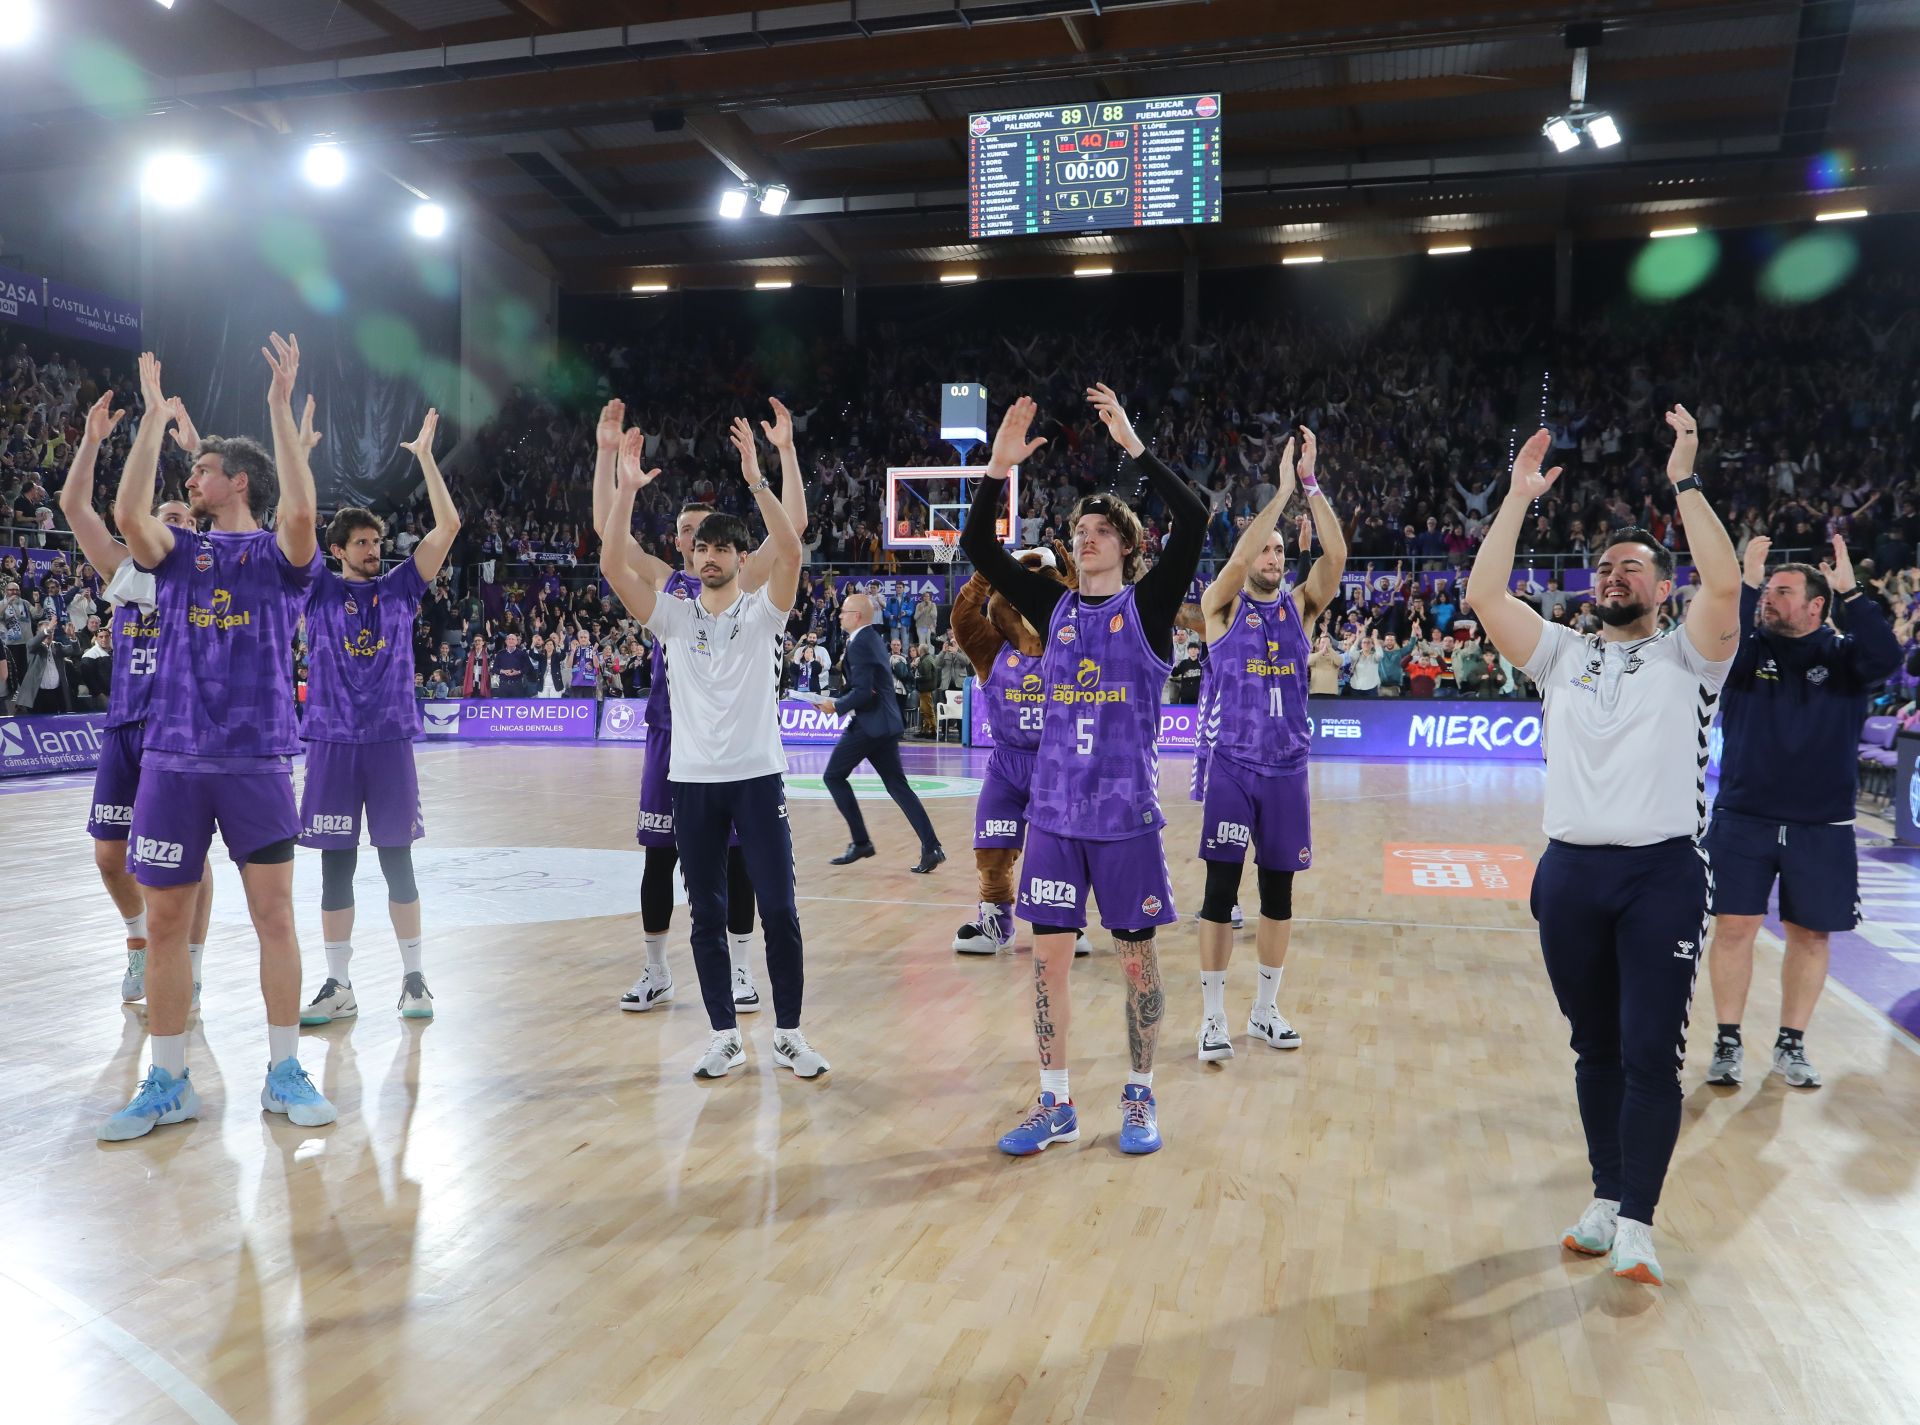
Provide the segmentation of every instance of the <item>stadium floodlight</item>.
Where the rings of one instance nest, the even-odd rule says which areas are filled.
[[[1077,278],[1105,277],[1112,275],[1114,270],[1111,266],[1081,266],[1074,269],[1073,275]]]
[[[1663,239],[1696,235],[1698,231],[1697,226],[1675,226],[1655,229],[1650,232],[1649,236],[1653,239]]]
[[[1598,148],[1607,148],[1617,145],[1621,140],[1621,133],[1614,118],[1609,113],[1599,113],[1591,116],[1586,123],[1586,134]]]
[[[35,0],[0,0],[0,50],[25,46],[33,37],[39,26],[39,15]]]
[[[971,283],[978,280],[978,274],[971,272],[948,272],[940,274],[939,281],[943,284],[951,285]]]
[[[757,280],[754,285],[756,290],[769,291],[790,289],[793,285],[792,280]]]
[[[636,294],[655,294],[666,293],[669,289],[669,284],[662,282],[649,282],[631,284],[630,291]]]
[[[773,184],[760,191],[758,204],[759,210],[765,216],[778,216],[784,208],[791,193],[786,184]]]
[[[157,3],[163,8],[170,10],[174,8],[175,0],[157,0]]]
[[[1577,147],[1579,143],[1579,135],[1566,117],[1554,117],[1546,122],[1541,131],[1551,141],[1558,152],[1565,153]]]
[[[308,182],[319,188],[336,188],[344,181],[348,169],[343,150],[336,143],[324,142],[313,145],[306,150],[302,164],[302,172]]]
[[[749,194],[743,189],[735,188],[723,191],[718,201],[718,213],[721,218],[729,220],[738,220],[745,215]]]
[[[208,184],[208,173],[205,163],[197,156],[179,151],[164,151],[149,158],[142,172],[141,190],[152,203],[165,208],[183,208],[198,200]]]
[[[444,206],[431,202],[422,202],[414,208],[411,219],[412,232],[422,239],[433,239],[441,237],[447,230],[447,214]]]
[[[1428,250],[1429,255],[1437,256],[1465,254],[1471,251],[1471,246],[1467,244],[1450,244],[1448,245],[1431,246]]]
[[[1309,255],[1284,256],[1281,260],[1283,266],[1312,265],[1323,263],[1325,259],[1322,254],[1313,254]]]
[[[1816,222],[1829,222],[1862,219],[1870,215],[1867,209],[1854,209],[1821,213],[1816,215]]]

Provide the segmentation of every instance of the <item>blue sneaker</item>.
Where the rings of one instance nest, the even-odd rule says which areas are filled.
[[[270,1069],[262,1090],[261,1103],[264,1110],[286,1115],[292,1123],[301,1126],[320,1126],[334,1122],[337,1117],[336,1109],[317,1089],[296,1058],[289,1057]]]
[[[157,1124],[171,1124],[197,1117],[201,1103],[185,1069],[177,1078],[155,1064],[140,1085],[130,1103],[100,1126],[96,1137],[102,1141],[124,1141],[146,1135]]]
[[[1057,1103],[1054,1094],[1041,1092],[1037,1107],[1021,1124],[1000,1138],[998,1145],[1002,1152],[1015,1156],[1037,1155],[1053,1142],[1073,1142],[1079,1137],[1076,1112],[1072,1102]]]
[[[1147,1154],[1157,1151],[1163,1144],[1157,1128],[1155,1101],[1151,1089],[1144,1085],[1129,1084],[1123,1089],[1122,1110],[1122,1124],[1119,1137],[1119,1146],[1124,1153]]]

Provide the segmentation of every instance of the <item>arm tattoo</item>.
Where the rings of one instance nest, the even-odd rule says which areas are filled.
[[[1160,1022],[1164,1013],[1164,995],[1158,970],[1156,945],[1152,939],[1129,945],[1129,953],[1124,963],[1127,977],[1126,1017],[1131,1065],[1136,1072],[1146,1072],[1152,1069]]]
[[[1055,1067],[1054,1045],[1056,1030],[1051,1018],[1049,995],[1043,972],[1042,960],[1035,956],[1034,967],[1034,1029],[1040,1063],[1043,1070]]]

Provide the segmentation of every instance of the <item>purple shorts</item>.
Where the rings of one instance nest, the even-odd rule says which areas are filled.
[[[1028,802],[1032,786],[1033,753],[997,746],[991,754],[977,802],[973,845],[975,849],[1020,849],[1025,839]]]
[[[1210,759],[1204,799],[1199,857],[1204,860],[1242,864],[1251,846],[1256,867],[1278,871],[1305,871],[1312,863],[1308,769],[1263,776],[1218,755]]]
[[[1033,827],[1020,874],[1016,915],[1041,930],[1078,930],[1086,928],[1089,893],[1098,901],[1102,925],[1109,931],[1138,931],[1178,921],[1159,829],[1113,842],[1064,837]]]
[[[296,838],[300,830],[290,770],[234,773],[169,771],[147,766],[140,779],[129,840],[127,868],[141,885],[162,888],[193,884],[201,879],[216,823],[232,860],[239,866],[264,848]]]
[[[644,848],[678,849],[674,817],[674,796],[670,780],[671,730],[657,731],[649,727],[645,748],[636,836],[637,843]],[[741,844],[737,827],[729,835],[728,847],[737,847]]]
[[[93,791],[91,812],[86,830],[95,840],[122,841],[127,840],[132,822],[134,802],[139,784],[144,733],[144,723],[135,723],[108,729],[103,738]]]
[[[1204,801],[1211,755],[1211,745],[1203,744],[1196,748],[1189,789],[1189,800],[1196,802]]]
[[[348,850],[358,845],[364,817],[369,843],[377,847],[402,847],[425,834],[411,739],[396,739],[366,744],[314,741],[307,743],[305,779],[299,809],[300,845],[312,849]]]

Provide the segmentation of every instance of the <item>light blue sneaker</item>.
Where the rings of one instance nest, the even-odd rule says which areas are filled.
[[[1015,1156],[1028,1156],[1040,1153],[1052,1142],[1075,1142],[1079,1136],[1076,1113],[1072,1102],[1057,1103],[1053,1093],[1041,1092],[1036,1109],[1018,1126],[1000,1138],[998,1145],[1002,1152]]]
[[[1122,1110],[1122,1124],[1119,1137],[1119,1146],[1123,1152],[1131,1154],[1147,1154],[1157,1151],[1163,1144],[1157,1129],[1156,1107],[1151,1088],[1145,1085],[1129,1084],[1123,1089]]]
[[[260,1100],[264,1110],[286,1115],[292,1123],[301,1126],[320,1126],[334,1122],[338,1116],[335,1108],[317,1089],[296,1058],[290,1057],[269,1069]]]
[[[157,1124],[171,1124],[197,1117],[201,1102],[185,1070],[177,1078],[155,1064],[140,1085],[130,1103],[100,1126],[96,1137],[102,1141],[124,1141],[146,1135]]]

